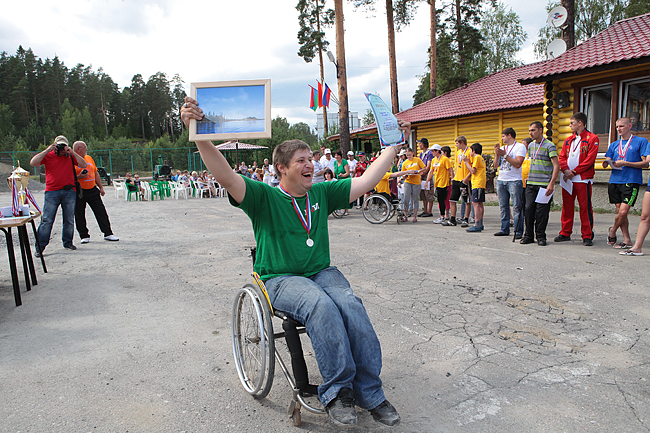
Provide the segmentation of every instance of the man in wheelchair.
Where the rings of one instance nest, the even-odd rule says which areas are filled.
[[[260,182],[255,182],[233,172],[225,158],[210,141],[196,141],[204,162],[219,184],[227,189],[231,204],[242,209],[251,218],[257,247],[254,269],[264,281],[272,306],[306,327],[323,380],[318,389],[318,396],[333,423],[344,426],[356,425],[355,404],[364,409],[369,410],[375,420],[386,425],[395,425],[401,420],[396,410],[385,398],[380,377],[382,360],[380,344],[361,300],[355,296],[348,281],[336,267],[330,265],[329,239],[327,221],[329,214],[336,209],[347,209],[356,198],[373,189],[389,168],[398,147],[387,148],[362,176],[335,182],[312,183],[314,169],[309,145],[299,140],[288,140],[277,146],[273,155],[273,163],[280,183],[277,189]],[[181,116],[188,128],[190,119],[201,119],[204,115],[194,99],[187,97],[181,111]],[[407,138],[410,134],[410,122],[400,122]]]

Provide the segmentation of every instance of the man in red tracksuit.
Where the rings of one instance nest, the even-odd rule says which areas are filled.
[[[595,172],[594,166],[598,151],[599,141],[597,136],[585,129],[587,118],[585,114],[578,112],[573,115],[570,120],[570,125],[573,135],[566,139],[559,155],[559,163],[563,178],[573,189],[571,195],[562,187],[562,196],[563,204],[561,216],[561,231],[554,241],[558,242],[569,241],[573,228],[575,200],[577,198],[580,210],[581,232],[584,246],[592,246],[594,237],[593,228],[593,215],[591,198],[592,194],[592,185]]]

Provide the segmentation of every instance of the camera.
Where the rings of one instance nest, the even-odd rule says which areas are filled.
[[[57,145],[56,146],[55,151],[56,155],[59,155],[64,151],[67,144],[60,142],[55,144]]]

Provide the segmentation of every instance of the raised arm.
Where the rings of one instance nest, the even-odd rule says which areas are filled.
[[[351,179],[350,203],[367,192],[372,190],[378,183],[391,166],[393,160],[396,156],[400,146],[393,146],[385,149],[376,161],[369,166],[362,176]],[[400,127],[404,132],[405,137],[410,137],[410,122],[399,121]]]
[[[196,145],[207,168],[214,176],[216,181],[225,188],[237,203],[241,203],[245,197],[246,189],[246,185],[244,179],[232,170],[228,162],[218,149],[209,141],[196,141]],[[185,97],[185,103],[181,109],[181,119],[189,129],[190,119],[201,120],[204,115],[196,100],[190,97]]]

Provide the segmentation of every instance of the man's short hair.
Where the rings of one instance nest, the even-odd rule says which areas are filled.
[[[542,122],[538,121],[534,121],[528,126],[533,126],[537,129],[543,129],[543,125]]]
[[[309,146],[304,141],[296,139],[291,140],[287,140],[283,142],[274,149],[273,158],[274,166],[278,179],[281,179],[281,173],[278,167],[281,165],[287,168],[295,152],[302,149],[311,150]]]
[[[618,119],[617,118],[617,122],[619,121],[623,121],[628,124],[631,124],[632,123],[630,118],[626,117],[622,117]]]
[[[502,133],[504,135],[510,135],[513,139],[516,138],[516,133],[514,129],[510,127],[506,128],[505,128]]]
[[[418,140],[420,144],[424,145],[427,148],[429,148],[429,143],[427,138],[423,138],[420,140]]]
[[[471,145],[471,149],[473,150],[475,154],[481,155],[482,153],[482,145],[478,142]]]
[[[461,135],[462,136],[458,136],[455,140],[455,142],[460,142],[465,144],[466,146],[467,144],[467,140],[465,136]]]
[[[587,117],[584,113],[580,112],[577,112],[572,115],[570,119],[572,119],[579,122],[582,122],[583,126],[587,127],[586,126],[587,122]]]

